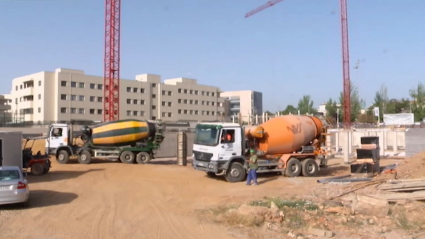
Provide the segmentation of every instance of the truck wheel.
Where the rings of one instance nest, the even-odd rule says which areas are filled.
[[[34,176],[39,176],[43,174],[44,173],[44,169],[43,165],[42,165],[38,163],[34,163],[36,164],[32,164],[31,167],[31,174],[36,175]]]
[[[92,156],[90,152],[86,150],[83,150],[78,157],[78,162],[81,164],[90,164]]]
[[[299,160],[295,158],[290,158],[286,165],[285,174],[285,176],[290,177],[296,177],[300,175],[302,166]]]
[[[64,150],[60,150],[58,154],[56,159],[58,163],[62,164],[66,164],[69,160],[69,155],[68,151]]]
[[[134,163],[135,159],[134,153],[130,151],[125,151],[121,153],[120,157],[120,161],[123,163],[131,164]]]
[[[313,158],[309,158],[302,161],[302,175],[304,176],[311,177],[316,176],[316,175],[318,171],[318,165],[316,162]]]
[[[43,172],[43,174],[46,174],[50,171],[50,167],[44,167]]]
[[[148,163],[151,159],[151,157],[149,153],[145,152],[139,152],[136,157],[136,160],[138,164],[144,164]]]
[[[231,164],[229,169],[226,173],[225,178],[228,182],[238,182],[242,181],[245,177],[246,176],[246,172],[242,164],[237,162],[235,162]]]

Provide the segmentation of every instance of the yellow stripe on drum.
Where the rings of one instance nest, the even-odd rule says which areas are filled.
[[[144,127],[148,127],[147,122],[131,121],[127,121],[129,122],[120,122],[107,124],[102,126],[96,127],[93,128],[93,134],[95,134],[113,130],[117,130],[121,129],[130,128]]]
[[[148,136],[148,132],[143,132],[141,133],[133,134],[129,134],[125,135],[108,137],[100,138],[93,139],[93,144],[96,145],[112,145],[117,143],[134,142],[147,137]]]

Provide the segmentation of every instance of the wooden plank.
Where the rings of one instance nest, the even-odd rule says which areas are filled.
[[[425,187],[419,187],[415,188],[407,188],[393,189],[389,189],[385,191],[397,192],[410,191],[419,191],[424,190],[425,192]]]
[[[386,182],[393,184],[394,184],[406,182],[410,182],[421,181],[425,182],[425,178],[418,178],[414,179],[391,179]]]
[[[378,189],[384,190],[391,189],[411,188],[421,187],[425,187],[425,182],[405,182],[407,183],[391,184],[383,184],[378,187]]]
[[[382,199],[385,199],[389,201],[406,200],[425,200],[425,191],[416,191],[418,192],[408,193],[397,193],[385,194],[369,195],[369,196]]]

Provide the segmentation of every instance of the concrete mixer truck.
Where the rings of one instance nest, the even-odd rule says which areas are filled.
[[[54,124],[50,125],[46,142],[46,151],[50,155],[55,155],[58,163],[62,164],[66,164],[71,156],[77,156],[80,164],[89,164],[93,158],[112,160],[119,160],[124,163],[131,164],[135,162],[141,164],[145,164],[154,158],[154,150],[158,149],[164,138],[162,125],[158,123],[142,120],[130,120],[122,120],[106,122],[93,126],[83,126],[79,137],[80,145],[74,138],[74,134],[72,125],[64,124]]]
[[[326,136],[325,137],[326,130],[325,123],[317,117],[301,115],[286,115],[270,119],[259,126],[243,127],[235,123],[201,123],[196,126],[196,133],[193,148],[193,156],[192,167],[197,170],[205,171],[208,176],[224,176],[228,182],[238,182],[244,180],[247,172],[247,162],[249,149],[255,149],[259,158],[258,163],[258,173],[272,172],[277,172],[289,177],[306,176],[315,176],[321,166],[327,166],[324,148]]]

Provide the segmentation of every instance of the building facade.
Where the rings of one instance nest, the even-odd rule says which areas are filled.
[[[80,120],[103,121],[103,77],[86,75],[83,71],[59,68],[52,72],[41,72],[13,79],[11,94],[6,97],[12,100],[11,111],[28,121],[37,122],[50,122]],[[168,121],[215,121],[225,117],[224,99],[219,96],[219,88],[211,86],[199,85],[195,79],[179,78],[165,80],[162,84],[160,75],[146,74],[137,76],[135,80],[120,80],[120,119],[144,119]]]
[[[262,115],[263,111],[262,93],[254,91],[229,91],[227,92],[221,92],[220,96],[225,98],[229,101],[228,104],[228,111],[227,113],[230,118],[234,117],[238,117],[240,113],[242,120],[248,122],[248,117],[256,115]]]

